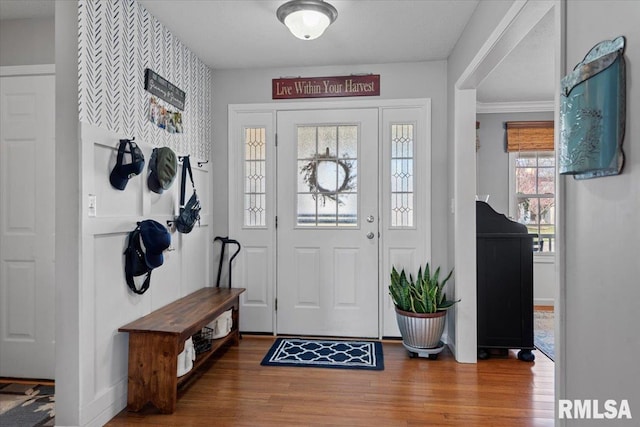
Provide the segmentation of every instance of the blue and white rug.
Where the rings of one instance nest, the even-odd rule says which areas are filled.
[[[534,310],[534,343],[535,347],[553,361],[555,359],[554,330],[554,311],[548,311]]]
[[[287,338],[278,338],[263,359],[260,365],[271,366],[292,366],[355,369],[384,370],[382,343],[375,341],[348,341],[313,339]]]

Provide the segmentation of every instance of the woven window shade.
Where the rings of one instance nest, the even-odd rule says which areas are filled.
[[[525,151],[554,151],[554,121],[520,121],[518,122],[506,122],[506,134],[507,139],[506,152]]]

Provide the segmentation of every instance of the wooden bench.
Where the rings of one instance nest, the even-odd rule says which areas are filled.
[[[120,328],[119,332],[129,332],[128,381],[128,410],[138,411],[150,402],[163,413],[173,413],[176,407],[177,389],[189,379],[196,370],[200,366],[219,349],[228,343],[239,344],[239,295],[246,290],[242,288],[207,288],[198,290]],[[233,326],[230,333],[222,338],[213,340],[211,349],[198,355],[192,369],[185,375],[177,378],[177,364],[178,356],[183,350],[185,341],[223,313],[232,308]]]

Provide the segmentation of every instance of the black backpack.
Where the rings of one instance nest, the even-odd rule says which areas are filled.
[[[138,225],[134,230],[129,233],[127,247],[124,253],[125,257],[125,271],[126,281],[130,289],[137,294],[144,294],[149,288],[152,269],[147,266],[145,259],[145,255],[142,249],[140,241],[141,240],[139,223]],[[134,277],[141,276],[147,273],[147,275],[140,289],[137,288],[135,284]]]
[[[183,233],[189,233],[194,227],[195,223],[200,221],[200,215],[201,205],[196,192],[189,159],[189,156],[183,156],[183,163],[180,198],[180,207],[179,214],[175,220],[175,225],[178,232]],[[185,193],[186,179],[187,171],[194,191],[189,200],[185,206]]]

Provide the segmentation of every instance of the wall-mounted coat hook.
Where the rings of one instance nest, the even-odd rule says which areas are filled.
[[[111,149],[118,152],[120,143],[116,146],[105,144],[98,142],[95,143],[98,145],[103,146]],[[119,139],[119,143],[124,142],[122,141],[126,142],[129,141],[135,143],[135,137],[133,137],[129,138]],[[126,153],[129,153],[129,151],[126,151]]]
[[[197,164],[198,167],[202,167],[203,165],[208,163],[210,161],[208,160],[204,161],[198,161]]]
[[[175,221],[173,220],[167,220],[166,223],[168,228],[171,229],[173,228]]]

